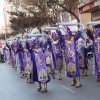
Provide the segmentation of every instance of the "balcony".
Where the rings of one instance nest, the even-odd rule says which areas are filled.
[[[87,3],[82,6],[81,6],[78,8],[79,10],[80,15],[82,13],[88,13],[93,12],[99,9],[99,1],[97,0],[90,0],[91,1]],[[89,0],[88,0],[88,1],[89,1]]]

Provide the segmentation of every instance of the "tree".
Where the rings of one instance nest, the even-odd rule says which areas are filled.
[[[59,10],[57,10],[58,8],[56,6],[50,7],[51,6],[47,7],[44,3],[40,4],[36,2],[33,3],[35,4],[31,6],[27,6],[26,4],[21,3],[20,5],[23,9],[23,11],[20,11],[20,9],[16,8],[16,11],[11,11],[7,12],[9,13],[11,17],[10,18],[11,26],[12,30],[17,31],[21,33],[27,32],[31,32],[34,27],[40,26],[44,26],[49,24],[50,25],[54,26],[56,22],[57,23],[59,20],[59,18],[57,17],[59,13]]]
[[[30,3],[28,4],[33,5],[37,5],[35,6],[40,7],[38,5],[42,6],[46,5],[49,9],[49,6],[52,10],[54,6],[57,7],[59,7],[57,8],[61,10],[59,11],[63,10],[69,13],[74,16],[77,20],[79,23],[80,21],[80,20],[76,13],[75,12],[75,11],[80,3],[84,1],[82,0],[25,0],[25,2],[27,5],[29,1]],[[57,9],[56,10],[57,12]]]
[[[65,11],[69,13],[74,16],[77,20],[79,23],[80,21],[80,20],[76,13],[75,12],[75,11],[77,8],[80,2],[78,1],[80,0],[46,0],[44,1],[48,4],[56,4],[57,5]]]
[[[31,15],[35,17],[35,21],[37,21],[36,26],[40,25],[39,26],[42,26],[45,25],[45,24],[48,25],[48,24],[54,26],[56,22],[56,23],[61,20],[59,20],[58,15],[59,14],[59,10],[57,11],[57,8],[54,5],[52,9],[49,8],[49,9],[45,5],[44,6],[43,5],[42,6],[38,4],[38,5],[35,5],[35,7],[33,6],[33,7],[29,7],[28,8],[26,7],[24,9],[26,9]],[[37,9],[34,9],[35,7],[39,7]],[[34,9],[34,10],[33,10]]]
[[[60,12],[65,11],[69,13],[74,16],[77,20],[79,23],[80,21],[80,20],[76,13],[74,12],[77,8],[79,3],[79,0],[17,0],[16,4],[15,2],[14,5],[15,7],[16,5],[16,10],[14,11],[10,11],[9,14],[11,15],[10,20],[11,24],[11,28],[15,31],[21,32],[22,33],[27,32],[31,32],[33,28],[39,26],[50,25],[55,26],[55,23],[59,22],[60,20],[58,16],[60,15]],[[23,10],[18,9],[21,7]]]
[[[32,27],[30,27],[30,21],[29,21],[30,19],[32,19],[32,18],[29,18],[29,16],[26,16],[26,13],[25,12],[21,12],[21,11],[15,11],[14,13],[13,11],[9,12],[10,15],[11,15],[10,20],[9,20],[11,24],[11,28],[12,28],[12,30],[15,30],[19,32],[24,33],[24,32],[28,32],[31,31],[31,29]],[[28,20],[29,19],[29,20]],[[28,21],[27,20],[28,20]]]

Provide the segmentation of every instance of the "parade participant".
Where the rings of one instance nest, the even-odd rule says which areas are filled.
[[[3,51],[4,55],[4,61],[7,63],[9,63],[9,57],[10,59],[9,50],[7,47],[5,43],[4,45]]]
[[[53,60],[52,58],[53,61],[53,65],[55,70],[58,70],[58,79],[61,80],[62,78],[61,71],[63,67],[63,62],[62,51],[61,47],[60,42],[58,39],[58,37],[56,33],[54,31],[52,34],[52,40],[51,45],[52,43],[51,47],[52,51],[52,56]]]
[[[13,67],[11,68],[15,68],[15,52],[12,47],[13,41],[11,40],[6,44],[9,49],[10,55],[10,65]]]
[[[52,64],[52,53],[50,47],[51,44],[50,39],[47,39],[47,49],[46,47],[44,54],[45,52],[46,58],[46,65],[50,68],[50,72],[49,72],[51,75],[53,79],[55,79],[55,75],[54,77],[55,72]]]
[[[20,67],[21,73],[21,78],[25,78],[26,76],[24,72],[25,71],[24,60],[24,54],[23,45],[23,41],[26,41],[22,39],[21,38],[18,44],[19,46],[18,45],[19,55],[20,64],[21,66],[20,65],[21,69]]]
[[[75,36],[72,36],[72,32],[71,31],[67,31],[67,34],[65,36],[65,56],[66,68],[65,69],[67,78],[68,77],[73,78],[72,83],[71,87],[72,86],[76,86],[76,88],[81,87],[80,76],[79,68],[78,61],[77,51],[76,46],[76,41],[79,39],[81,32],[79,31],[78,30]]]
[[[16,53],[14,49],[14,46],[13,41],[10,45],[11,55],[11,60],[12,64],[11,62],[12,68],[16,68],[16,54],[15,56]]]
[[[43,50],[46,56],[46,65],[50,68],[50,72],[49,72],[51,75],[54,80],[55,78],[54,73],[55,75],[54,69],[52,65],[52,53],[50,47],[51,47],[51,43],[50,38],[47,31],[44,33],[46,33],[46,37],[44,42],[43,45]]]
[[[64,37],[67,31],[67,28],[63,27],[65,26],[59,25],[58,27],[58,31],[62,32],[60,33],[61,35],[60,39],[61,37],[61,42],[62,54],[65,61],[65,57],[63,56],[65,56],[64,47],[64,41],[65,43],[64,39],[66,39]],[[68,26],[68,28],[69,28],[69,27]],[[59,28],[60,28],[60,29],[59,30]],[[58,33],[58,35],[59,35],[59,34]]]
[[[8,58],[9,56],[8,60],[8,64],[11,65],[12,65],[11,52],[10,42],[7,43],[6,41],[6,45],[8,49],[8,56],[9,54]]]
[[[17,40],[17,44],[15,45],[17,45],[16,56],[16,61],[17,59],[16,63],[17,67],[17,71],[18,73],[22,73],[21,77],[23,77],[21,78],[25,77],[23,73],[24,71],[23,57],[23,50],[21,42],[21,40],[18,36]]]
[[[87,26],[87,35],[92,39],[93,43],[93,54],[94,52],[93,57],[93,61],[94,73],[96,76],[97,83],[99,80],[100,82],[100,49],[99,51],[100,47],[100,28],[96,28],[94,32],[93,31],[93,35],[92,32],[89,28],[89,26]]]
[[[86,50],[88,59],[90,59],[90,61],[93,57],[93,43],[91,39],[89,38],[90,39],[86,39]]]
[[[24,44],[23,44],[24,58],[23,57],[24,69],[24,73],[26,76],[26,82],[28,83],[32,83],[33,82],[31,76],[32,78],[32,65],[33,67],[31,59],[31,55],[29,51],[26,47],[26,43]]]
[[[60,41],[62,49],[64,46],[64,36],[66,32],[66,29],[62,26],[58,26],[57,30],[56,31],[58,35],[58,38]]]
[[[86,48],[86,43],[82,37],[80,39],[79,37],[78,44],[78,57],[79,61],[78,65],[79,63],[79,68],[82,69],[82,75],[80,76],[87,76],[88,62]]]
[[[12,64],[14,69],[15,67],[15,70],[17,70],[16,63],[16,47],[17,49],[16,44],[16,40],[14,40],[11,46],[12,58]]]
[[[58,35],[58,39],[59,39],[62,51],[62,55],[64,56],[65,55],[64,50],[64,38],[59,28],[56,30],[56,31]]]
[[[17,38],[14,42],[14,47],[13,47],[15,51],[15,56],[16,62],[15,60],[16,64],[16,67],[17,73],[21,73],[20,66],[19,54],[18,45],[19,38]]]
[[[50,80],[50,77],[47,70],[46,65],[46,59],[45,54],[44,54],[42,49],[40,47],[39,42],[37,38],[35,38],[35,40],[33,42],[34,45],[33,46],[31,50],[30,49],[31,55],[31,56],[33,64],[33,78],[34,82],[38,82],[38,89],[36,90],[43,92],[43,93],[47,92],[47,84]],[[29,48],[29,44],[27,42],[27,48]],[[42,88],[42,84],[41,83],[45,84],[44,85],[44,88]]]

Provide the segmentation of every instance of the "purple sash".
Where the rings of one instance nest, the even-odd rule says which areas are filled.
[[[14,66],[16,64],[16,60],[15,51],[11,49],[11,52],[12,56],[11,54],[12,60],[12,65]]]
[[[95,52],[97,65],[98,69],[98,72],[100,72],[100,40],[97,40],[96,38],[95,43]]]
[[[24,63],[24,67],[25,66],[27,65],[32,66],[31,55],[29,51],[24,51],[24,61],[23,59]]]
[[[76,74],[76,61],[75,57],[76,59],[75,55],[75,51],[74,42],[74,37],[70,42],[66,40],[65,43],[65,54],[66,58],[65,56],[66,66],[66,70],[67,74],[71,77],[74,77]]]
[[[54,55],[55,62],[53,63],[55,63],[54,67],[56,70],[64,68],[63,67],[63,60],[61,46],[59,41],[57,42],[52,42],[53,55]]]
[[[47,67],[48,66],[52,65],[52,56],[51,51],[50,53],[47,49],[45,52],[46,62]]]
[[[38,51],[34,51],[35,58],[37,70],[38,76],[38,81],[43,82],[41,83],[46,83],[48,80],[48,74],[46,66],[46,62],[45,57],[42,51],[40,50],[41,51],[36,52]]]
[[[6,62],[7,60],[9,64],[10,62],[10,52],[8,48],[5,48],[5,52]]]
[[[32,69],[33,67],[32,66],[31,55],[29,51],[24,50],[24,59],[23,60],[24,66],[25,70],[24,68],[26,74],[27,72],[28,74],[33,72]]]

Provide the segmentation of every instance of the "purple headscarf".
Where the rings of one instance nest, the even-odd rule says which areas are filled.
[[[99,36],[100,34],[100,28],[96,28],[95,31]]]
[[[54,31],[52,34],[52,37],[57,37],[57,35]]]
[[[40,43],[39,40],[39,38],[37,36],[33,41],[34,46]]]
[[[69,29],[65,35],[65,36],[69,35],[72,35],[72,33]]]
[[[12,44],[13,47],[17,47],[18,43],[17,45],[17,41],[14,41]]]

